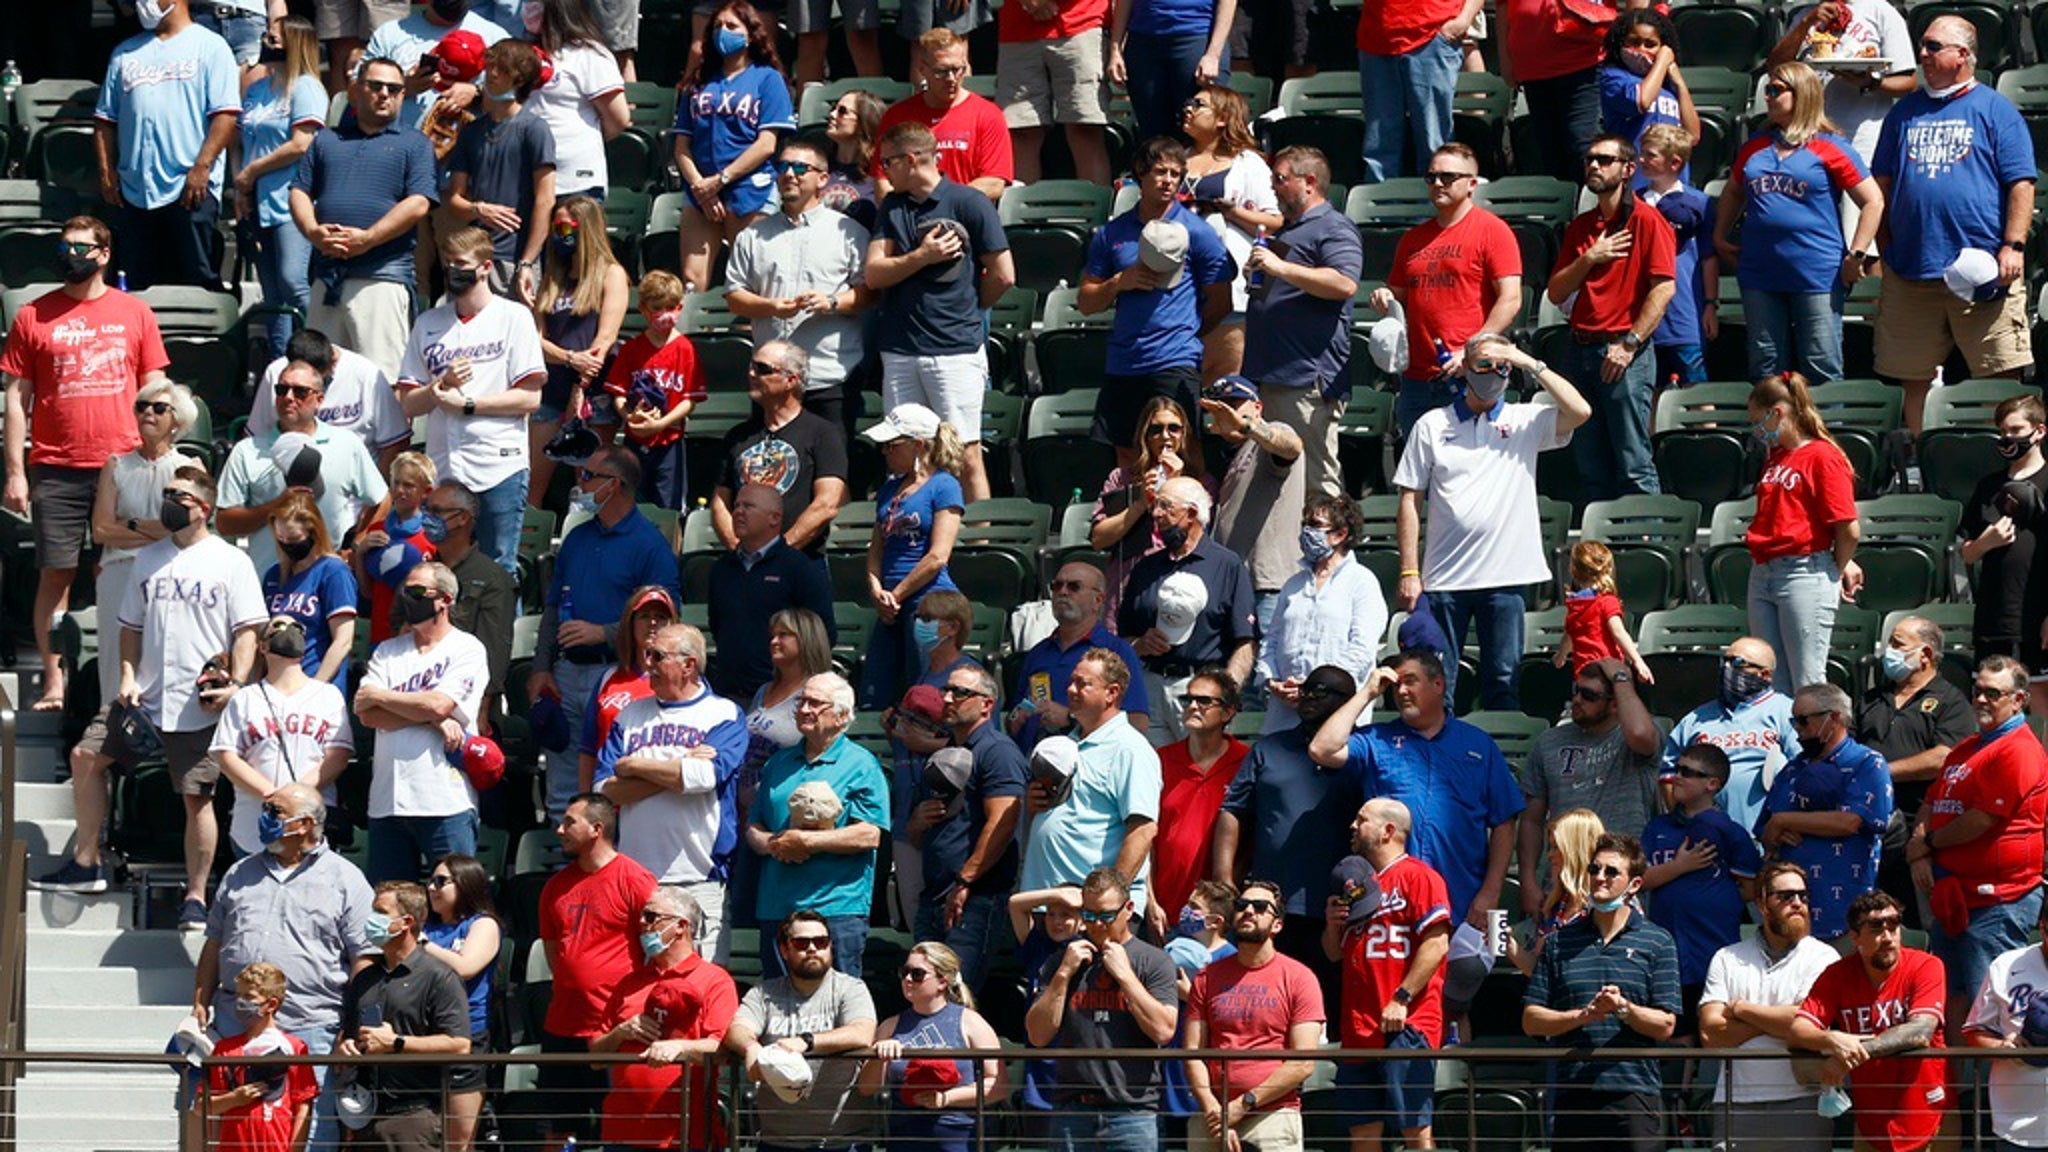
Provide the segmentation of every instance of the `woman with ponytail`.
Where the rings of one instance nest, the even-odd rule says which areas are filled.
[[[978,1012],[962,975],[959,957],[947,946],[927,941],[911,948],[901,971],[901,989],[909,1007],[881,1023],[873,1047],[874,1057],[863,1065],[858,1086],[868,1097],[894,1090],[898,1097],[888,1111],[888,1135],[883,1147],[921,1152],[967,1152],[977,1144],[977,1124],[982,1105],[999,1101],[1006,1084],[1000,1059],[974,1061],[914,1057],[917,1049],[995,1049],[1001,1044],[992,1027]]]
[[[1757,513],[1745,537],[1753,562],[1748,594],[1750,632],[1770,645],[1778,656],[1774,685],[1781,693],[1824,681],[1834,619],[1841,599],[1855,600],[1864,578],[1854,558],[1860,534],[1852,466],[1828,433],[1802,376],[1790,371],[1756,383],[1747,401],[1753,435],[1768,449],[1765,466],[1757,486]]]
[[[900,404],[864,435],[881,446],[888,475],[877,496],[877,514],[866,558],[869,595],[878,617],[862,667],[860,708],[880,709],[896,702],[926,661],[937,637],[935,625],[924,628],[924,643],[918,642],[917,605],[928,592],[957,589],[947,568],[959,532],[965,501],[958,476],[966,453],[955,429],[921,404]]]

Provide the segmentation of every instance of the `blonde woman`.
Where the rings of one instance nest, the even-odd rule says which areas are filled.
[[[112,457],[100,475],[91,521],[93,539],[103,546],[95,590],[102,637],[110,640],[119,634],[114,618],[131,583],[135,556],[143,547],[169,534],[158,519],[164,489],[179,468],[202,463],[177,449],[177,440],[197,421],[197,403],[188,387],[161,378],[141,389],[133,406],[142,443],[134,450]],[[119,684],[120,662],[116,645],[104,642],[97,662],[102,701],[112,701]],[[61,710],[66,684],[61,667],[55,676],[46,675],[44,693],[34,704],[35,711]]]
[[[1810,66],[1793,60],[1770,68],[1764,89],[1767,127],[1741,148],[1720,201],[1714,237],[1725,268],[1735,269],[1748,329],[1748,377],[1754,381],[1793,370],[1815,384],[1842,378],[1842,305],[1848,291],[1869,271],[1884,196],[1853,146],[1823,114],[1823,81]],[[1859,214],[1846,249],[1839,203],[1845,193]],[[1741,244],[1733,239],[1739,221]]]
[[[903,404],[891,411],[882,423],[866,431],[867,438],[881,445],[889,476],[879,492],[877,515],[866,558],[870,600],[879,615],[862,668],[861,708],[878,710],[895,702],[936,643],[937,625],[915,620],[919,601],[931,590],[957,590],[947,568],[959,530],[965,501],[958,475],[966,454],[956,430],[923,405]]]
[[[602,443],[609,444],[620,423],[613,396],[601,387],[604,371],[616,347],[631,295],[630,277],[610,248],[602,205],[588,196],[573,196],[556,202],[533,308],[547,373],[540,404],[529,423],[531,478],[527,489],[529,505],[539,508],[547,495],[555,464],[543,450],[567,419],[581,416],[586,398],[591,406],[590,424]]]
[[[280,308],[267,321],[267,342],[270,358],[282,357],[294,327],[294,319],[283,307],[305,312],[310,298],[309,264],[312,244],[292,221],[288,191],[300,160],[325,122],[329,99],[319,76],[318,43],[313,22],[300,15],[286,16],[264,35],[265,46],[282,51],[282,58],[248,88],[241,101],[237,142],[241,165],[233,180],[239,216],[253,244],[255,263],[265,304]]]
[[[1242,362],[1247,288],[1243,269],[1260,229],[1274,233],[1285,223],[1277,202],[1271,170],[1251,131],[1248,105],[1242,95],[1227,86],[1212,84],[1199,88],[1182,109],[1181,129],[1191,142],[1181,191],[1189,206],[1215,230],[1240,270],[1232,286],[1232,314],[1204,335],[1203,381],[1238,372]]]
[[[858,1086],[868,1097],[894,1091],[897,1097],[888,1110],[887,1147],[932,1152],[966,1152],[976,1146],[981,1106],[999,1100],[1005,1085],[1002,1061],[993,1058],[980,1061],[917,1059],[917,1049],[995,1049],[1000,1043],[992,1027],[974,1008],[973,998],[963,979],[958,955],[942,944],[927,942],[912,947],[901,970],[901,989],[909,1007],[878,1026],[873,1057],[862,1066]]]
[[[1508,957],[1525,976],[1532,974],[1544,943],[1559,929],[1584,916],[1589,908],[1587,874],[1596,841],[1606,831],[1598,815],[1589,809],[1575,807],[1554,818],[1547,833],[1549,881],[1538,900],[1532,900],[1531,886],[1524,887],[1523,908],[1529,916],[1533,939],[1532,947],[1522,948],[1519,933],[1510,933]]]

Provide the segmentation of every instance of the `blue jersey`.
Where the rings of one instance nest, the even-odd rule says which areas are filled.
[[[1704,344],[1702,301],[1706,299],[1703,266],[1713,254],[1712,235],[1714,206],[1702,192],[1681,183],[1665,194],[1644,193],[1645,203],[1652,203],[1673,229],[1675,240],[1675,294],[1652,338],[1656,346],[1693,345]]]
[[[710,85],[689,88],[678,103],[674,128],[677,135],[689,137],[691,156],[703,176],[711,176],[737,160],[766,130],[788,133],[796,130],[795,116],[786,79],[776,70],[755,63],[733,76],[719,78]],[[732,186],[747,185],[764,195],[774,182],[769,163],[764,161],[757,169],[734,177]]]
[[[1201,289],[1235,279],[1235,265],[1213,228],[1177,202],[1169,206],[1163,219],[1185,225],[1189,240],[1184,269],[1172,285],[1118,295],[1108,343],[1107,372],[1113,375],[1138,375],[1200,364],[1202,353],[1200,330]],[[1108,279],[1137,263],[1144,223],[1135,207],[1098,228],[1091,239],[1084,269],[1089,278]]]
[[[306,643],[301,666],[308,676],[316,676],[331,639],[332,621],[338,617],[355,618],[358,610],[358,585],[348,564],[329,554],[285,580],[278,564],[272,564],[263,578],[262,589],[270,617],[289,616],[304,627]],[[348,682],[349,659],[344,657],[334,683],[345,688]]]
[[[199,158],[213,115],[240,113],[240,68],[224,38],[196,23],[165,39],[149,31],[128,39],[113,51],[95,109],[96,120],[115,125],[121,196],[130,206],[155,210],[177,201],[185,191],[187,174]],[[207,189],[217,201],[223,191],[225,149],[212,165]]]
[[[906,577],[927,554],[936,516],[945,510],[963,511],[965,500],[958,479],[948,472],[938,470],[914,491],[899,500],[896,495],[908,478],[899,475],[886,480],[878,494],[879,519],[876,528],[884,538],[880,577],[884,587],[892,588]],[[927,585],[915,592],[904,607],[911,608],[929,591],[957,589],[948,571],[942,568]]]
[[[1900,99],[1885,118],[1870,168],[1875,176],[1892,180],[1885,209],[1891,239],[1884,252],[1886,265],[1905,279],[1936,280],[1962,249],[1975,248],[1995,253],[2004,239],[2005,186],[2037,179],[2035,153],[2029,130],[2013,103],[1984,83],[1973,83],[1963,92],[1941,100],[1918,90]]]
[[[1797,736],[1792,723],[1790,697],[1768,690],[1731,710],[1717,700],[1703,705],[1680,719],[1666,740],[1660,771],[1667,777],[1676,772],[1676,760],[1686,746],[1705,742],[1721,749],[1730,760],[1731,774],[1728,783],[1716,797],[1717,804],[1742,829],[1754,827],[1766,794],[1766,782],[1797,750]]]
[[[1742,186],[1744,197],[1738,279],[1744,289],[1791,293],[1820,293],[1834,290],[1846,250],[1838,197],[1868,178],[1869,173],[1847,139],[1823,133],[1787,155],[1779,156],[1775,130],[1751,138],[1738,153],[1730,178]]]
[[[1348,742],[1349,770],[1357,774],[1365,797],[1389,796],[1405,803],[1414,821],[1407,852],[1437,870],[1445,878],[1454,922],[1463,922],[1486,873],[1491,829],[1520,815],[1527,803],[1499,747],[1483,730],[1451,716],[1433,739],[1424,737],[1400,718],[1354,733]]]
[[[304,125],[317,129],[324,125],[329,100],[319,77],[309,73],[298,78],[287,92],[278,91],[271,75],[257,80],[244,95],[239,124],[243,164],[270,154],[287,143],[294,128]],[[259,225],[267,227],[290,223],[289,191],[295,171],[295,164],[260,175],[255,182]]]
[[[1649,110],[1641,109],[1638,98],[1642,77],[1622,67],[1610,65],[1599,68],[1598,77],[1603,131],[1626,139],[1640,151],[1643,134],[1652,126],[1658,124],[1680,125],[1680,107],[1675,90],[1668,82],[1658,91]]]
[[[1759,852],[1748,831],[1740,827],[1719,809],[1709,808],[1693,818],[1677,811],[1659,814],[1651,819],[1641,835],[1641,845],[1651,867],[1668,863],[1686,843],[1708,843],[1718,852],[1714,864],[1682,875],[1651,891],[1649,914],[1652,920],[1670,932],[1677,946],[1681,984],[1702,985],[1714,952],[1739,940],[1746,909],[1737,879],[1753,879],[1761,863]]]
[[[1760,840],[1771,817],[1779,813],[1852,812],[1860,818],[1859,830],[1849,836],[1833,837],[1803,834],[1799,844],[1777,848],[1775,856],[1801,865],[1807,872],[1812,935],[1825,941],[1847,932],[1846,911],[1853,898],[1876,887],[1881,837],[1893,810],[1893,793],[1888,762],[1876,752],[1846,737],[1831,755],[1816,759],[1801,755],[1785,767],[1773,782],[1753,830]]]

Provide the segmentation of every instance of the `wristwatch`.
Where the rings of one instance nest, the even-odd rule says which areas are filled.
[[[139,521],[135,518],[128,518],[125,525],[128,531],[133,532],[139,531]]]
[[[395,1053],[404,1053],[406,1045],[406,1037],[401,1035],[395,1036],[392,1042],[392,1051]]]
[[[815,1050],[815,1033],[807,1031],[800,1034],[800,1038],[804,1044],[804,1048],[807,1053]]]
[[[1631,330],[1624,334],[1619,341],[1625,349],[1632,353],[1640,350],[1644,341]]]
[[[476,414],[477,406],[475,398],[465,398],[462,411],[465,416],[473,416]]]
[[[1392,995],[1393,1001],[1405,1007],[1411,1003],[1413,997],[1411,992],[1404,986],[1398,986]]]
[[[2000,246],[2001,250],[2009,249],[2024,255],[2026,247],[2024,241],[2012,241],[2008,240],[2003,242]]]
[[[1258,1108],[1258,1098],[1255,1090],[1248,1089],[1243,1093],[1241,1098],[1245,1105],[1246,1112],[1255,1112]]]

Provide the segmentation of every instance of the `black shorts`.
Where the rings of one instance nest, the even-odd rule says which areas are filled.
[[[33,516],[32,525],[38,569],[63,570],[77,568],[83,551],[101,473],[101,469],[84,469],[32,464],[28,468]]]
[[[596,1135],[594,1120],[611,1085],[606,1068],[582,1063],[545,1063],[538,1065],[536,1087],[544,1097],[544,1111],[552,1132],[577,1135],[581,1138],[594,1139]],[[590,1049],[588,1038],[561,1036],[542,1031],[540,1046],[543,1053],[588,1053]]]
[[[1156,396],[1166,396],[1179,404],[1191,430],[1200,427],[1199,367],[1189,366],[1140,375],[1107,375],[1099,392],[1091,433],[1093,439],[1119,449],[1131,449],[1137,443],[1139,418],[1146,404]]]

